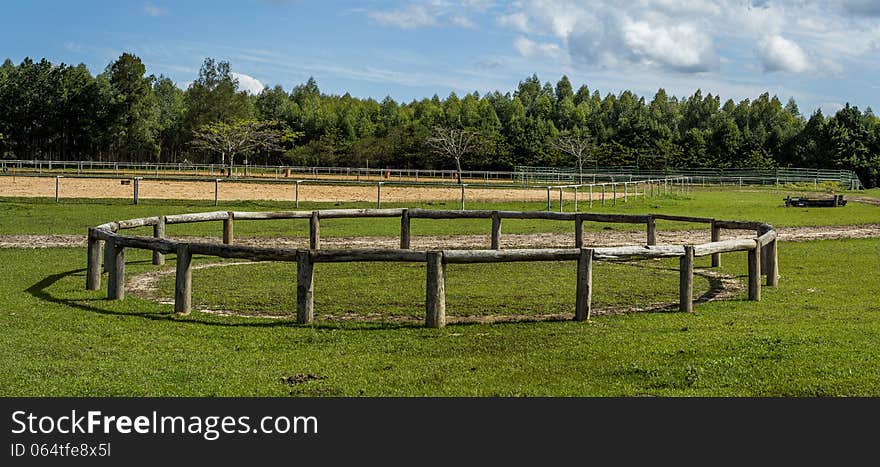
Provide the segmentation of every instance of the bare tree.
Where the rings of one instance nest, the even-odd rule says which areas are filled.
[[[591,158],[594,146],[594,141],[588,134],[582,133],[568,133],[561,134],[555,139],[551,141],[551,146],[556,149],[575,158],[578,166],[579,181],[582,183],[583,163]]]
[[[228,160],[228,167],[227,176],[231,175],[235,155],[248,155],[258,150],[269,151],[281,149],[282,133],[277,130],[277,122],[269,121],[245,120],[229,122],[215,122],[201,126],[193,135],[192,146],[212,152],[217,153],[221,156],[221,164],[226,165]]]
[[[427,138],[426,143],[437,153],[453,158],[456,164],[458,183],[462,184],[462,177],[461,158],[470,152],[479,144],[480,138],[479,133],[471,130],[438,126],[433,128],[433,136]]]

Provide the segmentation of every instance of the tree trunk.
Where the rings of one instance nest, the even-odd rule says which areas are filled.
[[[578,164],[578,175],[579,173],[578,181],[579,183],[583,183],[582,169],[582,165],[583,163],[582,158],[578,158],[577,160]]]

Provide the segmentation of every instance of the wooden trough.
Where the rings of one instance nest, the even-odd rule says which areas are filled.
[[[847,202],[844,198],[844,195],[837,194],[839,195],[834,195],[830,198],[789,197],[784,198],[785,206],[788,207],[834,207],[845,206]]]

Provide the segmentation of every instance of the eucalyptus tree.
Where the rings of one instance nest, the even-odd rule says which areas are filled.
[[[455,162],[456,166],[458,183],[462,184],[462,172],[461,159],[469,153],[475,150],[480,143],[480,136],[478,132],[468,129],[440,126],[436,126],[433,130],[431,136],[426,139],[425,143],[438,154],[452,158]]]

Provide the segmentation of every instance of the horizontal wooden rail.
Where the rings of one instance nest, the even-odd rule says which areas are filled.
[[[215,211],[213,212],[207,212],[186,214],[172,215],[166,216],[166,224],[188,223],[223,220],[227,219],[229,215],[228,211]]]
[[[677,257],[681,256],[685,254],[685,247],[675,245],[667,246],[632,246],[610,247],[598,247],[593,249],[593,255],[594,259],[605,260],[622,260],[640,258],[654,258]]]
[[[151,237],[129,236],[117,236],[113,237],[117,245],[130,248],[144,249],[165,254],[169,254],[176,253],[177,248],[180,243],[172,240],[164,239],[159,239]]]
[[[425,262],[427,259],[428,252],[415,250],[403,249],[352,249],[344,250],[311,250],[310,254],[313,262]]]
[[[233,211],[235,220],[257,220],[280,219],[294,219],[311,218],[311,211],[288,211],[266,212],[251,212]]]
[[[187,243],[190,253],[196,254],[229,258],[247,259],[253,261],[272,261],[297,262],[297,249],[292,249],[272,248],[231,245],[218,244],[212,243]]]
[[[715,220],[715,227],[723,229],[744,230],[756,230],[763,224],[759,222],[741,221],[731,221]]]
[[[535,261],[566,261],[577,260],[580,255],[580,249],[522,249],[518,250],[443,250],[443,260],[447,263],[483,263],[506,262]]]
[[[453,219],[476,218],[483,218],[490,219],[495,211],[487,210],[435,210],[416,208],[412,208],[408,210],[409,218],[442,219]],[[546,214],[545,212],[541,211],[539,212]]]
[[[120,221],[116,222],[117,226],[117,230],[137,228],[137,227],[150,226],[156,225],[159,221],[158,217],[148,217],[144,218],[140,218]]]
[[[711,224],[715,219],[709,218],[698,217],[682,216],[675,215],[657,214],[651,215],[656,219],[685,222],[698,223],[707,223]]]
[[[579,213],[576,215],[581,220],[586,221],[610,223],[626,223],[643,224],[649,222],[651,215],[636,215],[614,214]]]
[[[755,239],[748,238],[750,239],[734,239],[703,244],[695,245],[694,248],[694,255],[698,257],[719,253],[725,253],[737,251],[742,251],[755,249],[756,247]]]
[[[322,219],[341,218],[371,218],[394,217],[400,217],[404,210],[402,209],[333,209],[329,210],[318,210],[319,214]]]

